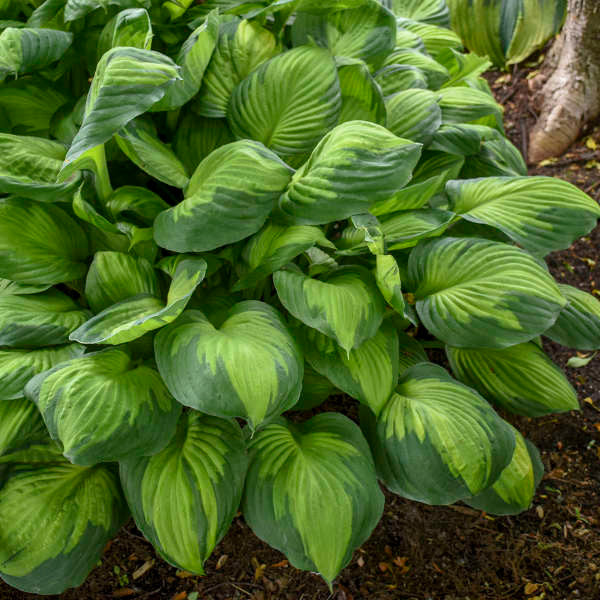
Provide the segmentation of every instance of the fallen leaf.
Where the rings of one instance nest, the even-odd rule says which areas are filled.
[[[380,571],[385,572],[388,570],[389,570],[389,564],[385,562],[380,562],[378,566],[379,566]]]
[[[176,571],[176,577],[183,579],[193,577],[197,576],[195,574],[188,571],[183,570],[180,570]]]
[[[574,356],[570,358],[567,362],[567,367],[575,368],[579,368],[585,366],[595,357],[597,353],[595,352],[590,355],[585,357],[578,356]]]
[[[364,567],[365,563],[365,562],[362,556],[359,556],[357,560],[357,563],[360,568]]]
[[[539,518],[542,519],[544,518],[544,511],[542,507],[538,505],[536,508],[536,512]]]
[[[596,150],[598,147],[598,145],[595,140],[591,137],[590,137],[586,140],[585,144],[588,148],[592,150]]]
[[[186,600],[187,596],[187,592],[185,591],[183,591],[176,594],[172,597],[172,600]]]
[[[227,560],[228,559],[228,555],[224,554],[222,555],[221,555],[216,564],[216,568],[217,570],[221,569]]]
[[[282,568],[287,567],[289,566],[289,562],[285,559],[281,561],[271,565],[272,568]]]
[[[117,598],[132,596],[136,594],[136,593],[133,589],[129,588],[122,588],[120,589],[115,591],[112,595]]]
[[[135,581],[136,580],[140,578],[144,575],[151,569],[155,562],[154,559],[146,561],[141,567],[140,567],[133,572],[132,577]]]
[[[531,595],[535,593],[539,590],[540,586],[540,584],[530,582],[525,585],[525,590],[524,590],[526,595]]]

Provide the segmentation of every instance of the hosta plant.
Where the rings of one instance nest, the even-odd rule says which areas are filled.
[[[600,348],[600,302],[582,291],[556,284],[542,260],[549,252],[564,248],[594,228],[600,209],[588,196],[562,180],[528,176],[521,155],[503,135],[502,112],[480,75],[490,62],[462,52],[459,39],[446,27],[441,2],[290,0],[275,2],[109,0],[3,2],[0,41],[0,535],[0,576],[13,587],[49,595],[80,584],[100,558],[107,541],[130,516],[163,558],[198,575],[240,508],[249,527],[299,568],[319,572],[330,585],[372,531],[384,510],[380,484],[405,497],[429,504],[465,503],[494,514],[515,514],[529,507],[542,470],[538,451],[504,418],[509,412],[531,417],[578,408],[575,391],[543,351],[540,335],[583,351]],[[446,349],[445,367],[429,362],[427,348]]]

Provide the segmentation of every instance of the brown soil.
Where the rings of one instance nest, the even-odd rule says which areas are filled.
[[[599,600],[600,596],[600,359],[594,359],[585,367],[566,370],[580,395],[582,411],[537,419],[509,418],[540,450],[547,471],[531,509],[516,517],[493,518],[464,506],[432,507],[408,501],[388,493],[384,516],[368,542],[359,549],[330,592],[317,575],[302,572],[289,566],[284,556],[256,538],[239,515],[207,564],[205,578],[178,572],[159,558],[130,521],[107,548],[100,564],[81,588],[60,595],[61,600],[102,600],[112,598],[130,598],[136,600],[222,600],[227,599],[280,600],[424,599],[439,600]],[[520,149],[536,117],[528,102],[528,76],[536,67],[535,61],[508,74],[490,72],[487,76],[497,97],[506,107],[505,119],[507,134]],[[549,258],[550,269],[559,280],[600,295],[600,229],[596,229],[591,235]],[[600,153],[595,150],[594,138],[600,148],[600,132],[592,132],[592,138],[584,138],[557,161],[535,166],[530,173],[563,177],[600,200]],[[562,368],[575,353],[548,342],[545,348]],[[16,592],[0,582],[0,600],[31,600],[41,597]],[[327,409],[340,410],[354,417],[355,409],[342,398],[329,401]],[[148,569],[140,576],[144,564]]]

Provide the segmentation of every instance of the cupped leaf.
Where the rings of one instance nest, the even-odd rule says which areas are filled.
[[[377,415],[391,396],[398,380],[399,354],[398,336],[394,327],[388,321],[384,321],[375,335],[347,353],[330,338],[313,329],[303,328],[303,345],[306,360],[314,370],[328,378],[334,386],[366,405]]]
[[[516,441],[513,457],[510,463],[502,472],[497,480],[491,487],[475,496],[464,500],[468,505],[491,514],[500,515],[511,515],[520,513],[530,508],[537,487],[543,476],[544,468],[538,450],[516,430],[514,430]]]
[[[394,95],[386,102],[387,116],[387,128],[392,132],[400,137],[423,143],[428,143],[441,124],[442,120],[442,114],[438,102],[437,94],[429,90],[407,90]]]
[[[234,89],[228,111],[228,119],[233,132],[237,137],[257,140],[280,155],[303,155],[312,151],[323,135],[338,122],[341,105],[341,93],[334,60],[327,50],[314,47],[304,46],[289,51],[275,57],[257,68]]]
[[[11,197],[0,200],[0,276],[22,283],[31,284],[52,284],[74,280],[84,276],[87,268],[84,262],[89,253],[88,241],[84,232],[79,226],[67,213],[56,206],[48,203],[40,203],[24,198]]]
[[[66,152],[65,147],[60,143],[42,138],[30,136],[19,136],[6,133],[0,133],[0,193],[14,194],[40,201],[68,201],[78,183],[77,177],[62,183],[56,183]]]
[[[229,527],[239,507],[248,462],[245,442],[240,428],[234,420],[219,419],[192,411],[182,415],[175,435],[167,447],[152,457],[128,458],[120,463],[120,472],[123,488],[137,526],[152,543],[164,559],[178,567],[192,573],[204,574],[203,564]]]
[[[50,29],[42,29],[22,27],[17,28],[7,27],[0,35],[0,82],[8,75],[20,75],[43,69],[59,59],[71,45],[73,38],[72,33]]]
[[[152,191],[145,188],[134,186],[123,186],[115,190],[108,200],[107,205],[107,209],[115,220],[126,220],[139,223],[141,225],[151,225],[159,213],[169,208],[168,204]]]
[[[103,29],[98,42],[98,46],[97,55],[99,60],[105,52],[114,47],[132,47],[150,50],[153,34],[151,21],[149,13],[143,8],[130,8],[121,11],[108,22]]]
[[[397,41],[404,31],[419,37],[427,52],[442,64],[449,68],[449,66],[446,61],[442,60],[442,56],[448,51],[461,50],[463,46],[459,36],[453,31],[447,27],[421,21],[404,18],[397,21],[398,25]],[[403,47],[402,43],[397,43],[397,46]],[[461,54],[460,56],[468,57],[473,55],[465,55]],[[485,70],[492,64],[488,62],[488,66]],[[481,61],[486,59],[477,58]]]
[[[384,98],[386,101],[394,95],[410,89],[427,89],[427,79],[424,73],[417,67],[410,65],[397,65],[393,64],[384,67],[377,71],[374,76],[376,82],[381,88]]]
[[[580,350],[600,350],[600,301],[590,294],[571,286],[559,284],[559,289],[568,302],[567,306],[562,310],[553,326],[544,332],[545,336],[562,345]]]
[[[401,315],[404,315],[405,305],[402,293],[400,269],[395,257],[389,254],[377,254],[376,258],[375,277],[378,288],[387,303],[397,312]]]
[[[573,241],[588,233],[595,227],[600,214],[600,206],[586,194],[568,182],[552,177],[488,177],[479,179],[449,182],[446,187],[451,209],[466,219],[496,227],[532,253],[543,256],[549,252],[569,247]]]
[[[154,51],[128,47],[118,47],[110,50],[104,54],[98,64],[87,99],[83,123],[74,139],[66,156],[63,171],[64,176],[76,169],[84,153],[106,142],[118,131],[130,121],[146,111],[164,96],[168,87],[179,79],[178,68],[169,57]]]
[[[186,190],[186,197],[180,204],[161,213],[154,222],[154,237],[159,246],[177,252],[200,252],[213,249],[245,238],[257,232],[265,222],[275,202],[289,181],[292,170],[273,153],[258,142],[250,140],[241,140],[218,148],[202,161],[194,173]]]
[[[556,320],[566,301],[551,276],[527,253],[507,244],[479,239],[452,238],[448,237],[428,242],[417,247],[411,254],[409,262],[409,277],[415,284],[416,307],[420,318],[431,333],[448,344],[458,347],[502,348],[530,340],[547,330]]]
[[[152,121],[138,117],[127,124],[114,136],[119,147],[128,158],[140,168],[153,177],[171,186],[183,188],[190,182],[186,169],[170,147],[162,142],[158,137],[157,133]]]
[[[341,570],[350,560],[355,549],[366,540],[382,515],[384,498],[377,484],[374,467],[368,446],[356,425],[341,414],[323,413],[301,424],[291,424],[282,419],[260,430],[250,443],[250,465],[247,477],[243,505],[244,518],[256,535],[284,553],[295,567],[318,572],[330,584]]]
[[[339,124],[354,120],[368,121],[382,125],[386,125],[386,108],[381,90],[371,75],[367,66],[363,61],[349,61],[338,68],[338,75],[341,92],[342,104],[339,119]]]
[[[11,400],[24,397],[24,389],[26,384],[34,375],[47,370],[62,362],[83,355],[84,347],[77,344],[68,344],[66,345],[31,350],[23,349],[0,350],[0,401]]]
[[[28,445],[33,441],[44,440],[48,435],[41,416],[35,404],[29,400],[24,398],[5,400],[0,402],[0,459]],[[0,488],[3,477],[3,473],[0,477]]]
[[[68,588],[81,585],[91,570],[99,560],[107,543],[127,519],[128,511],[119,486],[118,476],[107,465],[89,468],[73,465],[49,449],[37,456],[37,462],[11,464],[6,480],[0,489],[0,577],[10,585],[24,591],[39,594],[60,594]]]
[[[429,504],[448,504],[476,495],[494,483],[512,459],[515,446],[515,435],[510,425],[501,419],[484,399],[471,389],[453,380],[442,367],[427,362],[408,369],[401,378],[396,390],[377,418],[365,408],[361,413],[361,423],[371,446],[379,476],[390,490],[405,497]]]
[[[89,465],[154,454],[164,448],[173,435],[182,407],[172,398],[156,370],[144,365],[138,365],[126,352],[115,348],[89,354],[60,364],[34,377],[26,386],[26,395],[37,404],[52,438],[60,443],[64,456],[75,464]]]
[[[309,277],[297,270],[280,270],[274,274],[273,279],[279,298],[285,308],[295,317],[307,325],[334,339],[342,348],[348,352],[376,334],[381,324],[385,307],[384,302],[376,286],[373,275],[364,267],[356,266],[347,266],[337,268],[318,279]]]
[[[383,64],[384,66],[397,65],[409,65],[418,68],[425,76],[427,83],[427,87],[431,90],[436,90],[443,86],[450,78],[450,74],[446,68],[428,55],[415,49],[405,48],[396,48],[392,53],[387,56]]]
[[[85,287],[86,298],[92,310],[97,313],[102,311],[112,305],[138,294],[148,294],[158,297],[160,296],[160,288],[157,275],[149,261],[119,252],[107,251],[102,251],[96,253],[87,275]]]
[[[563,373],[534,341],[498,350],[473,349],[446,347],[447,355],[455,376],[464,383],[478,390],[484,397],[510,412],[531,417],[579,409],[576,393]]]
[[[251,287],[272,273],[280,269],[297,256],[315,245],[334,248],[333,244],[327,239],[321,229],[316,227],[300,225],[287,227],[270,222],[265,227],[249,240],[242,253],[243,258],[248,265],[249,269],[231,289],[237,291]]]
[[[495,127],[500,131],[503,131],[502,118],[502,107],[487,93],[474,88],[457,86],[458,87],[447,87],[439,91],[440,99],[440,107],[442,111],[442,120],[443,124],[464,123],[478,123]]]
[[[365,61],[377,63],[393,50],[395,45],[396,24],[394,15],[375,0],[364,0],[359,6],[329,10],[325,12],[318,9],[314,12],[300,9],[296,14],[291,30],[291,38],[294,46],[300,46],[304,44],[316,44],[321,47],[329,49],[334,56],[340,57],[361,59]]]
[[[449,26],[449,11],[445,0],[382,0],[382,4],[389,7],[397,17],[404,18],[447,27]]]
[[[90,312],[84,309],[69,297],[55,289],[38,294],[0,296],[0,346],[23,348],[33,348],[64,343],[68,341],[70,333],[90,317]]]
[[[381,217],[381,228],[389,251],[415,246],[420,239],[441,235],[447,228],[455,216],[452,212],[443,210],[422,208],[417,210],[403,211]]]
[[[247,420],[253,429],[265,421],[279,415],[296,403],[300,395],[303,370],[302,354],[280,314],[267,304],[256,301],[246,301],[237,304],[228,311],[225,321],[215,328],[201,311],[189,310],[175,323],[158,334],[154,340],[157,365],[170,391],[179,402],[208,414],[224,417],[241,417]]]
[[[45,291],[52,286],[48,284],[23,284],[0,278],[0,296],[21,295],[25,295],[34,294]]]
[[[294,174],[288,188],[279,200],[277,217],[294,223],[313,224],[324,224],[368,211],[370,205],[390,198],[409,181],[412,171],[420,156],[421,146],[396,136],[380,125],[364,121],[351,121],[339,125],[324,137],[311,155],[309,160]]]
[[[153,330],[157,329],[174,321],[184,310],[190,298],[206,274],[207,264],[203,258],[181,255],[165,259],[169,268],[168,272],[172,279],[166,302],[149,292],[143,292],[111,305],[84,323],[70,335],[70,339],[85,344],[107,344],[116,345],[132,341]],[[154,285],[152,279],[148,280],[147,268],[142,267],[139,281],[134,284],[149,288]],[[118,286],[120,280],[115,278]],[[109,298],[105,296],[101,301]]]
[[[235,19],[230,21],[221,21],[218,39],[215,50],[204,76],[200,93],[194,102],[193,108],[201,115],[214,118],[225,117],[234,88],[260,65],[280,52],[281,48],[273,34],[258,23],[253,21]]]

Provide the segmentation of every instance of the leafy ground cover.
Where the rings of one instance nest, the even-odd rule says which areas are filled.
[[[465,506],[429,507],[387,494],[384,516],[374,533],[337,580],[332,595],[319,577],[290,567],[282,555],[254,537],[240,515],[235,520],[233,526],[206,565],[207,576],[201,578],[178,571],[160,560],[130,521],[107,548],[100,563],[82,587],[59,596],[64,600],[98,600],[106,598],[126,598],[155,600],[242,599],[330,600],[406,598],[444,600],[529,598],[533,600],[592,599],[600,596],[600,513],[597,500],[600,489],[600,359],[596,358],[581,368],[566,367],[569,378],[578,391],[582,407],[581,412],[554,415],[533,420],[505,416],[540,448],[546,472],[531,510],[516,517],[493,518]],[[600,131],[592,131],[564,156],[531,169],[531,174],[552,175],[566,179],[600,200]],[[600,287],[600,232],[598,228],[569,249],[549,256],[549,264],[556,279],[595,294]],[[529,68],[519,67],[510,74],[490,73],[488,77],[498,100],[505,105],[505,130],[520,149],[535,116],[528,103],[527,76],[535,67],[535,59]],[[355,419],[355,405],[338,396],[317,410],[338,410]],[[562,368],[577,354],[549,342],[545,348]],[[0,600],[30,600],[37,596],[21,593],[0,582]],[[443,356],[432,351],[432,360],[443,361]]]

